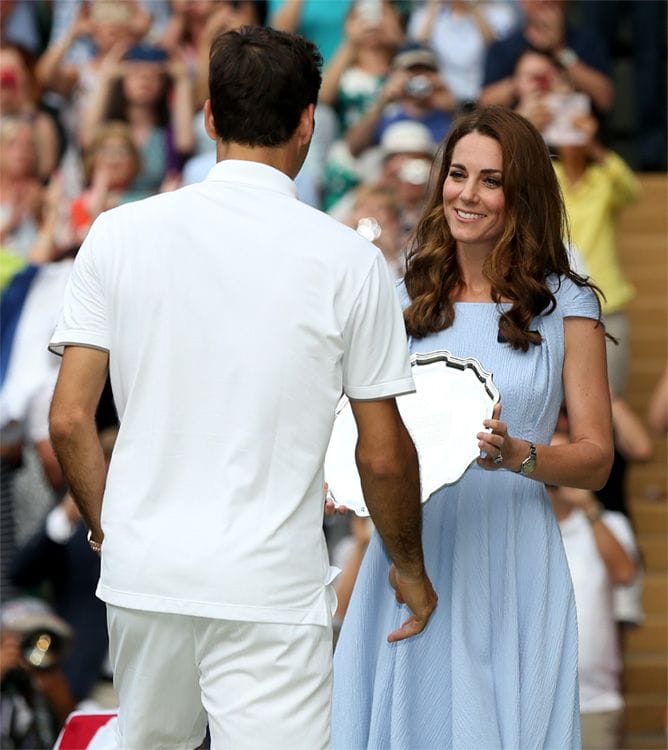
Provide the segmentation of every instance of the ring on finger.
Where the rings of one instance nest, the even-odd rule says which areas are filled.
[[[503,458],[502,454],[499,453],[493,460],[493,463],[496,465],[500,465],[502,464],[504,459]]]

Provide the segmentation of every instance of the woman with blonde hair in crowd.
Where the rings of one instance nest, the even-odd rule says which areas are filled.
[[[611,420],[600,306],[591,283],[571,271],[564,241],[565,212],[553,168],[541,134],[519,114],[494,106],[457,119],[441,151],[438,176],[419,224],[402,291],[411,352],[446,350],[459,358],[476,357],[500,390],[501,403],[477,434],[480,456],[458,481],[435,492],[423,508],[423,542],[426,566],[433,574],[440,603],[427,629],[417,639],[389,645],[383,636],[406,617],[388,585],[389,560],[377,535],[371,539],[342,628],[335,655],[333,725],[334,748],[479,748],[580,747],[577,666],[577,627],[573,589],[558,528],[544,483],[598,489],[606,481],[612,458]],[[571,417],[568,443],[549,445],[564,397]]]
[[[126,122],[142,158],[142,168],[133,187],[148,196],[163,190],[165,179],[180,172],[183,160],[194,150],[192,84],[185,62],[178,55],[170,58],[166,51],[149,45],[136,45],[119,58],[117,51],[110,53],[100,67],[99,84],[82,122],[82,143],[87,146],[96,130],[102,123],[114,120]]]
[[[38,235],[43,201],[43,188],[38,169],[38,135],[35,122],[21,117],[3,116],[0,120],[0,246],[18,257],[26,258]]]
[[[38,90],[34,78],[34,74],[27,55],[18,46],[2,43],[0,47],[0,112],[4,116],[19,117],[34,123],[36,135],[37,157],[37,171],[41,180],[48,180],[55,168],[59,159],[60,145],[59,136],[54,119],[39,106]]]
[[[84,153],[83,165],[87,189],[72,201],[70,208],[70,222],[77,244],[83,242],[91,225],[100,213],[121,204],[142,198],[142,194],[132,190],[132,186],[141,169],[141,157],[128,126],[122,122],[115,121],[102,125],[97,131]]]

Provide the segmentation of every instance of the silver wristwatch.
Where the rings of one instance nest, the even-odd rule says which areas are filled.
[[[527,476],[531,475],[535,470],[537,462],[537,453],[535,444],[531,442],[529,446],[529,455],[522,462],[519,470],[522,475]]]

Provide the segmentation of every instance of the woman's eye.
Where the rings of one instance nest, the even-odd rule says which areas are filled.
[[[485,183],[488,186],[496,188],[501,186],[501,182],[499,179],[493,178],[486,178]]]
[[[457,170],[454,170],[449,173],[449,177],[455,179],[460,179],[465,177],[465,176],[462,172]]]

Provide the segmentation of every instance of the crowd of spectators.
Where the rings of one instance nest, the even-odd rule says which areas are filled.
[[[633,26],[644,63],[638,65],[636,94],[638,159],[631,167],[605,143],[615,96],[611,61],[617,19],[603,14],[610,3],[552,0],[23,0],[2,0],[0,7],[0,330],[0,427],[2,431],[0,595],[2,599],[3,734],[11,724],[13,747],[47,747],[66,712],[88,700],[103,708],[115,705],[106,666],[103,606],[93,598],[98,560],[85,544],[85,535],[50,445],[46,416],[59,362],[46,350],[74,256],[98,214],[113,207],[201,180],[215,162],[215,146],[204,131],[202,108],[207,95],[208,54],[212,39],[222,31],[248,24],[265,24],[302,34],[318,44],[326,63],[313,143],[297,182],[300,198],[355,228],[380,248],[394,276],[399,279],[428,187],[433,156],[456,115],[481,103],[513,107],[539,127],[551,149],[571,218],[573,253],[580,270],[591,275],[607,297],[603,315],[621,345],[610,350],[610,378],[616,399],[623,399],[628,361],[629,326],[624,312],[634,292],[623,274],[617,255],[615,225],[620,210],[639,195],[634,169],[665,169],[665,118],[647,81],[660,81],[663,73],[662,2],[634,3]],[[18,598],[28,595],[50,602],[39,622],[58,639],[56,673],[26,661],[25,633],[33,636],[39,608]],[[370,535],[368,524],[355,521],[347,554],[356,566]],[[108,390],[100,411],[100,430],[110,451],[115,417]],[[340,527],[328,527],[333,547]],[[349,573],[341,579],[348,588],[355,576]],[[639,455],[619,450],[628,461]]]

